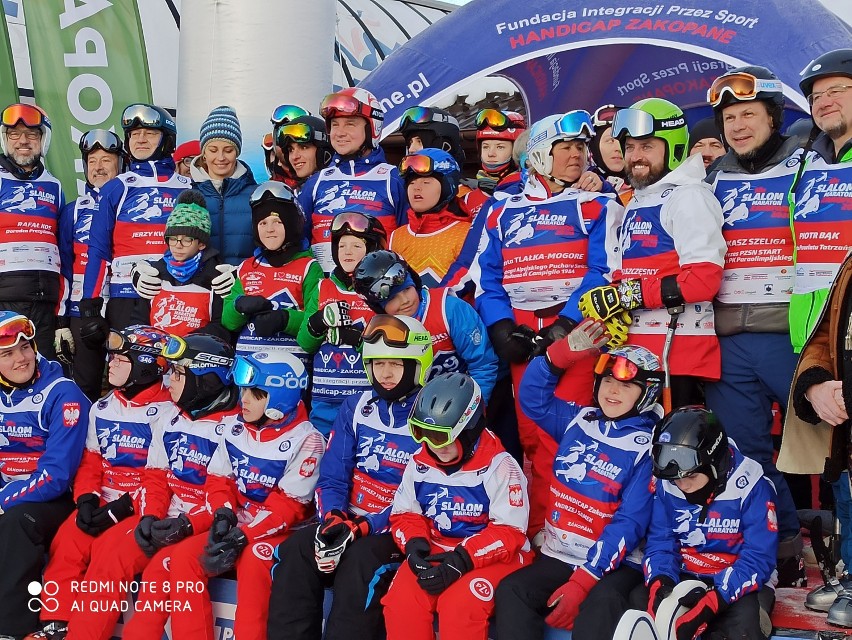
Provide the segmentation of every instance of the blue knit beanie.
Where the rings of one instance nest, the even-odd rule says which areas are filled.
[[[214,139],[220,139],[225,140],[231,143],[236,147],[238,156],[241,151],[242,138],[240,126],[235,110],[229,106],[219,106],[212,110],[201,126],[199,139],[202,152],[207,143]]]

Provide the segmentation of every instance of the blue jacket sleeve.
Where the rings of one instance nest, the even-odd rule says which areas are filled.
[[[476,284],[475,305],[486,326],[490,327],[497,322],[504,319],[514,319],[511,303],[502,283],[503,275],[503,260],[501,248],[502,245],[497,228],[487,230],[487,243],[476,259],[471,269],[471,276]]]
[[[397,226],[402,227],[408,224],[408,212],[409,206],[405,184],[396,167],[391,171],[390,187],[394,201],[396,213]]]
[[[521,408],[526,416],[532,420],[558,443],[562,438],[571,422],[584,407],[556,398],[555,391],[559,377],[551,371],[544,356],[538,356],[531,361],[524,372],[518,392],[518,397]]]
[[[649,453],[644,453],[636,465],[623,489],[620,504],[612,519],[604,528],[599,539],[589,550],[586,567],[592,574],[600,578],[605,574],[619,567],[625,556],[630,554],[638,545],[647,532],[651,519],[653,496],[649,488],[652,476],[652,465]]]
[[[659,480],[657,480],[657,486],[652,505],[651,516],[651,522],[648,532],[644,554],[643,567],[646,583],[656,576],[664,575],[669,577],[676,583],[680,580],[681,558],[679,551],[679,544],[674,531],[676,525],[671,504],[667,499]]]
[[[324,518],[327,513],[335,508],[348,513],[353,471],[355,466],[357,446],[357,437],[354,431],[354,408],[361,394],[355,394],[345,400],[336,416],[330,435],[326,451],[320,463],[320,472],[316,487],[317,505],[320,518]]]
[[[73,277],[74,247],[74,213],[76,201],[72,201],[64,206],[60,211],[58,222],[58,236],[57,240],[60,258],[60,273],[62,278],[65,282],[65,288],[64,290],[66,298],[70,295]]]
[[[473,308],[467,303],[449,294],[446,298],[446,306],[445,311],[450,337],[459,355],[467,365],[468,373],[479,385],[486,403],[490,399],[492,391],[497,379],[498,361],[491,344],[484,324]]]
[[[82,295],[83,299],[100,297],[113,255],[113,233],[119,204],[124,193],[124,183],[117,177],[102,186],[98,209],[93,215],[90,230],[88,256],[88,262],[85,270]]]
[[[474,217],[459,254],[449,268],[439,286],[448,286],[460,297],[472,293],[476,284],[472,279],[470,272],[471,268],[478,253],[482,242],[485,238],[486,222],[489,210],[489,204],[493,199],[486,202],[478,214]]]
[[[52,389],[41,411],[42,424],[47,426],[49,431],[44,450],[39,459],[37,467],[28,479],[12,481],[0,490],[0,507],[4,511],[21,503],[46,502],[56,499],[69,491],[74,476],[82,458],[87,433],[90,402],[76,384],[70,381],[61,381]]]
[[[308,178],[308,179],[302,187],[297,196],[297,200],[305,217],[304,235],[305,241],[302,248],[305,249],[310,246],[312,230],[312,216],[314,208],[313,199],[313,193],[319,173],[317,172]]]

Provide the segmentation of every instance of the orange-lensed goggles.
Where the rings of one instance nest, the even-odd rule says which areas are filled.
[[[4,322],[0,322],[0,348],[10,348],[16,346],[22,339],[27,340],[34,340],[35,336],[35,327],[31,320],[22,316],[16,316],[9,319]]]
[[[373,108],[369,105],[362,102],[348,95],[334,94],[330,94],[324,98],[321,104],[320,113],[322,117],[326,119],[344,116],[357,116],[369,119],[374,118],[381,120],[385,119],[382,111]]]
[[[314,137],[314,129],[309,125],[305,123],[292,123],[279,126],[277,129],[277,138],[279,145],[283,147],[287,141],[291,141],[301,143],[311,143],[315,142]]]
[[[410,172],[424,176],[428,176],[434,174],[434,166],[433,159],[426,155],[415,154],[405,156],[402,160],[399,166],[400,174],[404,176]]]
[[[333,219],[331,227],[331,232],[338,232],[348,227],[349,230],[358,233],[365,233],[371,229],[371,220],[366,215],[356,212],[344,212],[339,214]]]
[[[385,344],[401,348],[409,346],[409,336],[410,332],[408,326],[399,319],[394,316],[388,315],[377,315],[372,318],[364,330],[362,337],[365,342],[375,343],[383,336]]]
[[[606,373],[611,374],[617,381],[628,382],[633,381],[639,373],[639,367],[624,356],[605,353],[599,357],[594,370],[595,374],[602,375]]]
[[[272,151],[274,147],[274,140],[273,133],[269,132],[264,135],[261,143],[264,150],[268,151]]]
[[[17,103],[9,106],[2,111],[2,125],[9,127],[13,127],[22,122],[26,126],[32,128],[36,128],[49,123],[47,116],[40,108],[35,106],[21,103]]]
[[[616,105],[604,105],[598,108],[593,114],[592,121],[594,127],[604,127],[612,124],[615,114],[619,109]]]
[[[477,129],[481,129],[487,127],[497,130],[503,130],[507,128],[515,127],[516,123],[512,122],[506,113],[493,109],[483,109],[478,112],[475,118],[475,122]]]
[[[707,94],[707,100],[713,108],[721,103],[724,93],[728,92],[738,100],[750,100],[756,98],[759,92],[768,92],[783,93],[783,86],[780,80],[774,80],[760,79],[749,73],[740,72],[722,76],[714,80]]]

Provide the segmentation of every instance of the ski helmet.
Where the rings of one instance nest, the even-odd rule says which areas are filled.
[[[170,336],[163,350],[163,356],[174,366],[183,366],[186,380],[182,396],[175,402],[179,407],[197,418],[203,414],[209,413],[224,405],[229,404],[231,399],[228,374],[233,364],[235,355],[234,348],[219,337],[207,334],[195,333],[184,337]]]
[[[121,388],[142,384],[147,385],[162,379],[168,368],[168,363],[162,355],[162,350],[171,336],[163,330],[148,325],[134,325],[122,330],[111,329],[107,341],[107,352],[111,354],[124,355],[130,360],[131,368],[128,378]]]
[[[6,136],[8,128],[12,128],[22,122],[26,127],[39,129],[42,135],[41,140],[41,158],[45,157],[50,146],[52,126],[49,118],[43,109],[35,105],[16,103],[5,108],[0,116],[0,147],[3,153],[8,155]]]
[[[87,163],[89,154],[96,150],[100,149],[108,153],[115,154],[118,158],[118,172],[121,173],[125,170],[126,159],[122,142],[120,138],[114,133],[108,130],[100,129],[94,129],[83,133],[79,141],[79,147],[81,154],[87,185],[92,186],[88,176]]]
[[[526,123],[522,115],[513,111],[502,111],[494,109],[484,109],[479,111],[475,117],[475,124],[477,128],[476,139],[477,147],[485,140],[505,140],[514,142],[523,130],[527,128]]]
[[[697,404],[679,408],[669,414],[654,429],[652,449],[653,473],[659,479],[674,480],[699,472],[704,473],[716,481],[724,481],[729,467],[729,443],[721,424],[714,413]]]
[[[122,114],[121,125],[125,133],[124,143],[128,154],[131,153],[129,144],[130,134],[134,129],[145,128],[161,131],[162,135],[159,145],[147,160],[158,160],[172,155],[176,147],[177,128],[173,117],[163,108],[153,105],[142,103],[134,103],[125,108]]]
[[[406,141],[406,148],[410,147],[411,139],[419,136],[424,148],[432,148],[441,149],[450,153],[460,166],[465,162],[465,156],[461,141],[460,130],[458,120],[446,110],[429,107],[420,106],[407,109],[403,114],[400,123],[400,132]]]
[[[356,116],[366,119],[366,132],[365,147],[374,148],[378,146],[381,135],[384,118],[384,112],[378,99],[370,92],[365,89],[357,87],[350,87],[328,95],[323,100],[321,104],[320,113],[326,122],[327,130],[331,132],[331,120],[336,117]]]
[[[421,322],[412,317],[378,314],[370,320],[363,332],[362,357],[367,377],[376,392],[382,397],[388,400],[396,400],[423,386],[428,376],[433,360],[432,338]],[[393,390],[386,390],[377,383],[373,375],[371,361],[377,359],[402,359],[405,367],[403,378]]]
[[[387,234],[379,220],[373,216],[363,213],[358,210],[345,210],[336,215],[332,221],[331,230],[332,256],[334,262],[339,268],[338,251],[340,239],[347,234],[364,240],[368,254],[379,249],[387,248]]]
[[[447,151],[433,148],[425,148],[405,156],[400,163],[400,172],[407,186],[411,181],[418,177],[435,177],[441,184],[441,191],[439,201],[430,211],[440,211],[456,196],[461,178],[461,171],[455,159]]]
[[[329,164],[334,153],[330,143],[325,121],[317,116],[305,115],[293,119],[288,122],[275,127],[274,137],[275,143],[282,151],[284,162],[294,176],[295,172],[290,164],[287,150],[290,143],[309,144],[316,146],[316,154],[317,170],[324,168]]]
[[[440,374],[427,382],[417,395],[414,408],[409,418],[409,428],[414,439],[418,442],[427,442],[436,448],[444,447],[455,441],[459,442],[461,449],[460,461],[464,462],[471,457],[475,445],[485,427],[485,405],[479,385],[469,375],[457,372]]]
[[[823,77],[842,76],[852,78],[852,49],[838,49],[823,54],[811,61],[800,74],[801,78],[799,84],[801,91],[810,103],[810,97],[813,92],[813,86],[816,80]]]
[[[371,308],[379,313],[383,313],[385,304],[395,296],[409,287],[414,287],[419,291],[422,285],[420,278],[409,266],[403,258],[393,251],[387,250],[378,250],[369,253],[359,262],[353,274],[353,286],[355,291],[366,300]]]
[[[540,175],[547,177],[552,177],[553,163],[552,149],[555,144],[561,141],[578,140],[587,145],[594,136],[594,131],[591,120],[591,116],[584,110],[574,110],[563,114],[549,116],[537,122],[532,126],[527,144],[528,159],[533,169]]]
[[[271,420],[278,421],[291,414],[295,410],[308,386],[308,374],[302,361],[290,352],[259,352],[246,355],[237,355],[229,375],[239,388],[256,388],[267,392],[267,404],[264,415]]]
[[[688,128],[683,111],[676,105],[663,98],[647,98],[634,103],[631,107],[618,110],[613,121],[612,136],[620,141],[623,149],[626,136],[639,139],[655,137],[664,141],[666,146],[665,155],[665,165],[669,172],[673,170],[686,160],[688,149]]]
[[[634,345],[622,345],[600,355],[594,370],[594,398],[596,403],[602,379],[607,376],[611,376],[620,382],[633,382],[642,388],[642,393],[637,401],[633,412],[627,415],[635,415],[643,412],[656,403],[661,394],[664,380],[659,358],[646,348]]]
[[[708,90],[708,101],[713,109],[717,125],[722,130],[722,114],[725,108],[731,104],[756,100],[764,102],[773,122],[774,128],[779,131],[783,120],[783,110],[785,102],[782,83],[772,71],[763,66],[752,65],[730,69],[724,74],[715,79]]]
[[[264,250],[264,246],[260,241],[258,226],[261,221],[272,215],[278,216],[284,226],[285,232],[284,244],[282,248],[301,244],[303,238],[305,219],[294,192],[284,183],[276,181],[267,181],[256,187],[249,199],[252,214],[253,234],[256,245]]]

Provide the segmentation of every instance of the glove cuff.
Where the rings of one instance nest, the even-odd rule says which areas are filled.
[[[598,582],[599,578],[591,573],[586,568],[581,566],[582,567],[577,567],[571,576],[570,581],[577,585],[587,594]]]
[[[462,560],[464,564],[464,569],[466,573],[474,569],[474,565],[473,561],[467,550],[460,543],[454,550],[459,556]]]
[[[82,318],[90,318],[101,317],[101,312],[104,304],[103,298],[97,297],[99,298],[81,299],[79,305],[80,314]]]
[[[363,516],[357,516],[351,519],[354,528],[353,529],[356,537],[361,537],[368,536],[371,530],[371,526],[369,520]]]
[[[620,282],[617,286],[620,303],[626,310],[631,310],[643,307],[643,299],[642,288],[640,279],[627,279]]]

